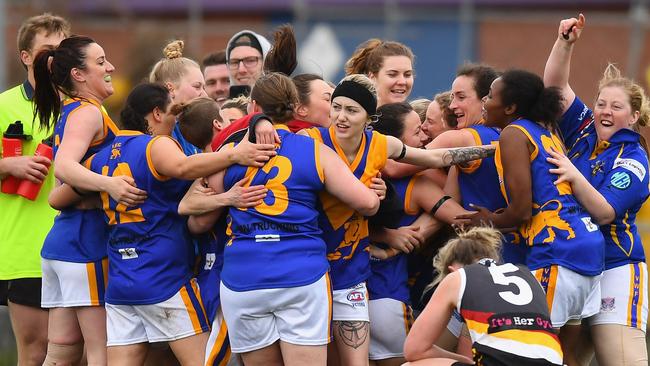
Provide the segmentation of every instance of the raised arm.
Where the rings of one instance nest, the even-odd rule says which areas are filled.
[[[544,84],[548,87],[555,87],[560,88],[563,98],[563,113],[566,112],[575,98],[575,94],[569,84],[569,80],[571,59],[575,42],[578,40],[585,25],[585,18],[583,14],[579,14],[578,18],[563,19],[560,23],[557,38],[546,63],[544,74]]]
[[[322,144],[318,143],[320,150],[320,161],[323,169],[325,186],[326,190],[351,208],[366,216],[371,216],[375,214],[379,207],[380,200],[376,193],[367,187],[351,173],[349,169],[336,153],[328,147]]]

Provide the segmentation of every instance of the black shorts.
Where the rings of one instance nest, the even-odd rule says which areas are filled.
[[[41,308],[41,296],[42,278],[20,278],[22,279],[0,280],[0,305],[8,305],[8,301],[18,304],[32,307]]]

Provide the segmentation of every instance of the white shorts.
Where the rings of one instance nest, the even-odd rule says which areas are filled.
[[[598,313],[600,305],[600,280],[602,275],[592,276],[584,276],[564,267],[556,265],[551,266],[531,271],[532,273],[540,283],[546,294],[552,324],[554,328],[560,328],[568,322],[577,322]]]
[[[347,289],[333,291],[333,310],[332,321],[369,321],[368,304],[368,291],[366,287],[366,283],[362,282]]]
[[[202,304],[196,279],[192,279],[170,298],[162,302],[148,305],[126,305],[106,304],[107,338],[107,346],[117,346],[141,343],[168,342],[203,333],[209,330],[208,319]]]
[[[228,336],[228,329],[224,320],[220,306],[216,311],[216,315],[212,324],[211,332],[207,343],[204,366],[242,366],[237,356],[231,353],[230,342]]]
[[[647,323],[648,313],[648,288],[647,283],[648,279],[647,266],[643,261],[639,263],[627,264],[607,270],[603,273],[601,281],[601,293],[600,312],[590,319],[590,325],[605,324],[618,324],[640,329],[645,332]]]
[[[253,351],[269,346],[279,339],[285,342],[298,345],[326,345],[330,340],[330,330],[332,302],[329,274],[327,273],[317,281],[308,285],[289,288],[265,289],[238,292],[228,289],[222,282],[220,288],[221,305],[224,317],[228,326],[230,343],[232,352],[241,353]]]
[[[403,357],[403,350],[406,337],[413,323],[413,319],[411,307],[400,301],[388,298],[384,298],[369,301],[370,326],[370,337],[369,360],[380,360],[398,357]]]
[[[108,273],[108,259],[106,258],[94,262],[84,263],[67,262],[42,258],[41,261],[42,272],[41,305],[44,308],[91,306],[103,306]]]

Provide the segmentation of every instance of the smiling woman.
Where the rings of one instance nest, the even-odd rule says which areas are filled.
[[[579,205],[575,191],[567,182],[556,181],[547,158],[554,156],[563,156],[565,149],[556,133],[558,117],[561,111],[561,98],[558,88],[545,88],[540,76],[522,70],[509,70],[492,82],[489,93],[484,102],[487,125],[502,128],[495,159],[500,179],[502,196],[508,198],[507,206],[503,211],[491,212],[476,206],[477,213],[468,216],[474,225],[489,223],[500,229],[517,227],[522,240],[527,246],[524,261],[546,291],[551,320],[554,328],[560,328],[559,335],[565,362],[570,365],[577,364],[575,360],[575,349],[579,334],[580,321],[597,313],[600,303],[597,299],[600,289],[600,275],[603,269],[604,239],[588,213]]]
[[[350,59],[346,62],[345,69],[347,75],[356,74],[365,74],[373,81],[377,90],[377,106],[392,103],[406,101],[410,94],[413,86],[414,78],[413,64],[414,56],[410,48],[398,42],[370,39],[359,46]]]
[[[585,26],[585,17],[581,14],[576,18],[565,19],[560,22],[556,41],[546,64],[544,79],[546,85],[559,87],[563,94],[564,114],[559,126],[569,151],[567,157],[555,156],[549,161],[558,167],[551,171],[558,174],[558,182],[570,183],[576,197],[600,227],[605,240],[605,268],[601,282],[601,311],[590,320],[596,356],[599,364],[647,365],[645,333],[648,312],[646,259],[635,221],[638,212],[650,193],[648,189],[648,158],[645,144],[637,132],[639,126],[647,126],[650,115],[649,104],[642,87],[621,75],[620,71],[612,64],[607,67],[600,82],[593,112],[576,96],[568,82],[572,52]]]
[[[382,199],[387,189],[379,174],[388,159],[402,160],[407,163],[428,167],[441,167],[487,156],[490,152],[483,147],[472,147],[478,155],[470,156],[469,151],[462,149],[445,149],[427,150],[410,147],[394,136],[387,136],[367,128],[377,113],[377,92],[373,82],[367,76],[360,74],[347,75],[333,91],[329,128],[319,127],[301,131],[333,149],[359,180],[367,186],[374,189]],[[351,294],[367,292],[365,282],[370,275],[368,224],[367,218],[330,196],[325,195],[321,198],[324,213],[320,215],[319,220],[327,246],[333,290],[333,327],[334,341],[332,347],[341,363],[347,365],[366,365],[368,361],[369,339],[367,335],[369,325],[368,298],[360,299]],[[414,121],[419,125],[417,115],[413,112]]]
[[[111,144],[117,131],[117,127],[101,107],[101,103],[113,93],[111,75],[115,69],[107,59],[102,47],[89,37],[74,36],[64,39],[57,48],[40,52],[36,57],[34,65],[36,110],[41,126],[49,128],[50,121],[57,121],[54,130],[54,153],[57,178],[66,184],[86,191],[106,191],[116,201],[126,205],[131,205],[141,202],[146,193],[135,187],[132,178],[124,176],[110,177],[94,173],[84,168],[80,163],[100,149]],[[56,359],[54,354],[65,345],[79,345],[83,340],[87,351],[88,362],[94,364],[106,364],[106,340],[104,302],[104,276],[107,270],[106,249],[107,238],[105,225],[102,221],[102,214],[90,198],[85,205],[91,209],[65,208],[56,218],[53,226],[44,242],[41,253],[43,276],[42,307],[49,308],[49,337],[48,362],[75,363],[74,359]],[[59,93],[63,93],[68,98],[61,104]],[[68,319],[78,319],[78,324]]]

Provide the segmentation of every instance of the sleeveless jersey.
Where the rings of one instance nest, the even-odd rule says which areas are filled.
[[[530,271],[524,266],[518,266],[509,263],[498,265],[490,260],[467,266],[459,270],[461,281],[457,310],[465,321],[469,330],[473,345],[474,360],[480,365],[481,356],[495,360],[504,365],[562,365],[563,355],[559,340],[552,327],[544,291]]]
[[[334,290],[346,289],[366,280],[370,277],[368,220],[362,215],[350,208],[339,200],[326,192],[322,192],[320,196],[321,205],[320,209],[319,224],[323,232],[323,237],[327,245],[327,256],[331,269],[330,274]],[[368,187],[371,179],[385,166],[387,158],[387,147],[386,136],[374,131],[368,130],[364,131],[358,152],[353,162],[349,163],[343,151],[337,143],[334,127],[327,128],[319,127],[304,130],[312,137],[334,150],[348,166],[353,174]]]
[[[221,281],[221,272],[223,267],[224,247],[229,238],[225,235],[226,225],[225,215],[222,216],[215,225],[213,229],[207,233],[200,235],[197,240],[198,244],[198,254],[199,258],[197,267],[195,272],[200,291],[200,295],[208,317],[210,325],[213,321],[220,303],[219,285]]]
[[[481,206],[493,211],[505,208],[507,203],[500,191],[500,179],[496,167],[494,157],[488,157],[483,159],[471,161],[467,167],[458,166],[458,182],[461,195],[462,205],[466,210],[475,210],[469,204]],[[515,263],[524,263],[526,247],[521,243],[519,236],[513,233],[505,233],[502,248],[502,258],[504,262]],[[476,146],[492,144],[498,144],[499,137],[501,132],[498,128],[481,125],[474,125],[465,129],[473,135]]]
[[[41,256],[47,259],[83,263],[93,262],[106,257],[107,229],[103,219],[102,211],[98,209],[80,210],[73,208],[65,208],[55,218],[54,223],[44,242],[41,252]],[[61,114],[55,126],[53,152],[55,157],[64,135],[65,127],[69,117],[80,108],[92,104],[101,110],[103,121],[103,137],[91,143],[81,162],[105,147],[109,146],[118,130],[115,124],[101,106],[90,100],[68,99],[63,102]]]
[[[547,151],[553,151],[564,154],[564,146],[558,137],[537,123],[521,118],[505,128],[515,128],[523,132],[535,149],[530,156],[530,167],[532,188],[532,218],[520,226],[519,231],[524,242],[529,246],[526,258],[526,264],[532,270],[556,264],[570,269],[585,276],[594,276],[602,273],[604,261],[604,241],[597,225],[593,224],[589,215],[580,205],[572,194],[572,189],[567,181],[556,186],[554,182],[558,177],[548,171],[555,166],[546,160],[550,155]],[[500,148],[497,147],[495,158],[500,176],[503,177]],[[505,187],[502,182],[501,189],[505,196]]]
[[[276,155],[261,168],[233,165],[227,169],[224,178],[224,187],[226,191],[244,177],[249,177],[249,185],[265,185],[269,191],[263,202],[254,208],[244,209],[230,208],[227,234],[232,237],[225,248],[223,269],[221,275],[222,281],[229,289],[237,291],[304,286],[315,282],[327,272],[326,246],[322,239],[318,224],[316,204],[319,192],[324,188],[324,178],[319,155],[319,144],[307,137],[293,134],[283,125],[277,125],[276,129],[282,140]]]
[[[384,298],[390,298],[410,305],[410,297],[408,285],[408,254],[401,253],[386,260],[381,260],[371,257],[370,263],[371,269],[371,274],[368,279],[367,286],[369,293],[369,299],[374,300]],[[388,179],[394,186],[398,197],[403,203],[403,208],[399,220],[398,227],[411,225],[418,218],[420,211],[410,206],[411,194],[417,176],[411,176],[398,179]],[[382,248],[388,248],[388,245],[381,243],[376,243],[376,245]]]
[[[571,106],[564,115],[560,124],[561,130],[566,139],[567,145],[571,147],[567,155],[586,178],[606,199],[615,210],[616,216],[612,223],[599,227],[605,239],[605,268],[609,269],[630,263],[645,262],[645,254],[636,224],[636,217],[638,212],[650,193],[648,187],[648,156],[641,144],[639,133],[629,129],[622,129],[617,132],[607,141],[598,141],[592,112],[577,96]]]
[[[492,211],[499,209],[505,208],[507,205],[502,195],[498,194],[499,190],[499,180],[493,156],[482,159],[469,162],[469,166],[465,167],[459,167],[459,175],[458,179],[462,200],[463,207],[468,210],[474,210],[469,204],[474,204],[480,206],[485,207]],[[476,146],[480,145],[497,144],[500,136],[500,129],[481,125],[476,125],[465,129],[473,135]]]
[[[100,193],[104,210],[104,216],[109,228],[108,248],[109,262],[109,272],[106,299],[106,303],[129,305],[154,304],[169,299],[191,278],[192,272],[191,266],[194,253],[190,238],[186,230],[186,219],[177,213],[178,202],[182,199],[187,185],[186,181],[165,177],[155,170],[150,153],[151,146],[156,139],[169,137],[144,135],[140,132],[123,130],[117,136],[110,147],[105,148],[86,161],[87,168],[97,173],[108,176],[126,175],[133,177],[137,186],[147,192],[147,199],[141,204],[134,207],[127,207],[114,201],[105,191]]]

